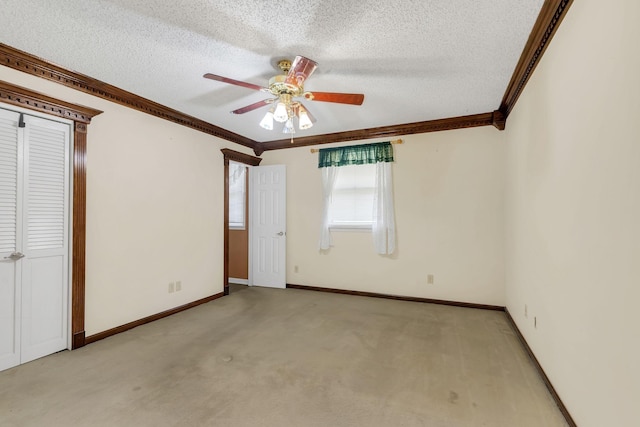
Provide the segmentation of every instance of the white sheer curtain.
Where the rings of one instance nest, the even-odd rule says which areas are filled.
[[[322,174],[322,181],[324,201],[322,215],[322,221],[319,244],[319,249],[324,250],[329,249],[332,242],[329,227],[330,218],[329,217],[329,212],[332,194],[334,187],[336,178],[338,171],[338,167],[334,166],[330,166],[321,168]]]
[[[395,249],[395,221],[393,195],[392,175],[391,162],[378,162],[376,165],[376,183],[374,197],[374,210],[372,232],[375,250],[379,254],[387,255],[393,253]]]

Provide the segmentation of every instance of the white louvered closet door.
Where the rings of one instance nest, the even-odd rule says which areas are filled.
[[[21,364],[63,349],[67,348],[68,262],[68,235],[69,153],[70,125],[25,115],[24,142],[24,180],[23,245],[25,257],[22,262]]]
[[[19,263],[10,258],[11,254],[17,251],[20,245],[18,229],[20,216],[19,207],[21,202],[20,197],[18,177],[22,175],[22,157],[19,153],[23,147],[19,146],[18,129],[19,114],[14,112],[0,109],[0,371],[20,364],[20,293],[17,287],[20,281],[21,269],[17,268]]]
[[[68,324],[68,219],[70,125],[23,114],[23,127],[19,126],[20,114],[0,108],[0,370],[44,356],[67,348]]]

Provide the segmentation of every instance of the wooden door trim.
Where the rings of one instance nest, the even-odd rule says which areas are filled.
[[[0,81],[0,102],[63,118],[73,120],[74,124],[73,130],[74,138],[72,159],[73,181],[72,208],[73,215],[72,234],[71,272],[72,276],[71,287],[71,336],[72,350],[85,345],[85,273],[86,227],[86,177],[87,165],[86,161],[87,127],[93,117],[102,113],[102,111],[60,100],[49,96],[23,87]]]
[[[229,209],[229,163],[231,160],[252,166],[258,166],[262,160],[261,158],[253,156],[225,148],[226,149],[220,149],[224,157],[224,200],[223,204],[224,214],[224,250],[223,273],[224,295],[229,295]]]

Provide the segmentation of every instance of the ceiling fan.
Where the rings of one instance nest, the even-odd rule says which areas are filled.
[[[364,100],[364,94],[358,94],[327,92],[305,92],[303,85],[319,64],[310,59],[302,56],[296,56],[293,62],[286,59],[280,60],[277,64],[283,73],[272,77],[269,81],[269,86],[265,87],[209,73],[202,77],[272,94],[275,97],[265,99],[230,112],[234,114],[243,114],[261,107],[273,104],[260,123],[260,126],[268,130],[273,130],[273,120],[284,124],[283,133],[288,134],[295,134],[294,119],[298,119],[298,128],[302,130],[310,128],[316,120],[305,106],[297,99],[302,97],[310,101],[317,101],[356,105],[361,105]]]

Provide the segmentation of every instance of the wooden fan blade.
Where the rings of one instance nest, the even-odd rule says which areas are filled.
[[[206,78],[222,82],[239,86],[251,89],[262,91],[268,91],[268,89],[251,83],[240,81],[225,77],[209,73],[203,75],[203,77]]]
[[[328,102],[347,104],[357,105],[361,105],[364,100],[364,94],[335,93],[327,92],[306,92],[304,95],[306,99],[315,101]]]
[[[273,99],[265,99],[241,108],[231,111],[232,114],[243,114],[269,104],[273,102],[275,100]]]
[[[318,64],[314,61],[308,58],[301,56],[296,56],[293,62],[290,70],[285,80],[285,83],[290,84],[296,85],[301,87],[309,76],[313,73],[316,68]]]

